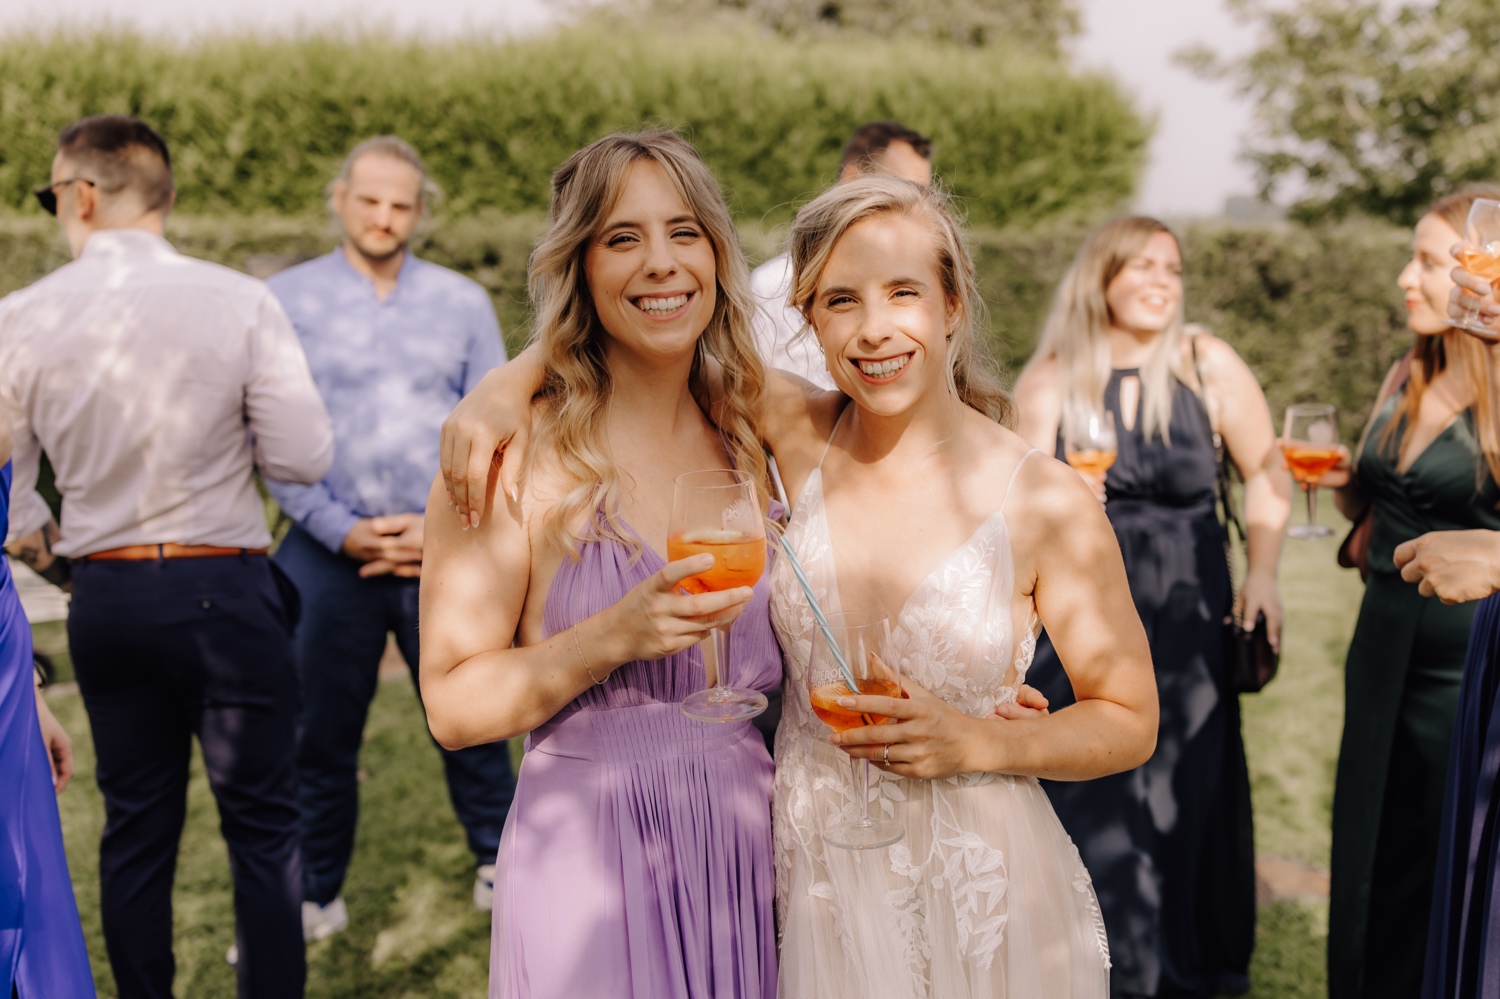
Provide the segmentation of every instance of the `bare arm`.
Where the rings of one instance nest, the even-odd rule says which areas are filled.
[[[1055,454],[1060,424],[1062,401],[1055,373],[1056,361],[1047,361],[1024,370],[1014,389],[1015,402],[1019,415],[1018,434],[1032,446],[1049,455]]]
[[[1247,577],[1239,595],[1241,603],[1235,611],[1244,625],[1252,627],[1259,613],[1265,613],[1271,643],[1279,648],[1282,614],[1277,581],[1279,558],[1290,513],[1292,485],[1280,453],[1268,404],[1255,376],[1233,348],[1215,337],[1199,334],[1205,392],[1216,401],[1222,437],[1230,459],[1234,461],[1245,484],[1245,517],[1247,536]]]
[[[713,565],[709,555],[675,561],[630,591],[620,602],[535,645],[515,645],[530,588],[533,552],[522,505],[503,498],[498,509],[491,508],[498,468],[489,478],[483,519],[473,530],[439,510],[445,495],[443,481],[436,479],[430,494],[425,528],[423,582],[420,593],[421,685],[430,729],[441,746],[457,748],[502,740],[538,727],[594,683],[628,661],[659,658],[686,650],[716,627],[726,626],[738,616],[753,592],[748,587],[690,596],[678,594],[676,583]]]
[[[1058,780],[1086,780],[1130,769],[1148,760],[1154,748],[1158,721],[1157,693],[1148,644],[1130,596],[1119,545],[1100,505],[1071,469],[1054,460],[1033,458],[1022,471],[1007,519],[1013,524],[1018,568],[1034,566],[1033,598],[1078,699],[1076,704],[1042,717],[974,719],[910,683],[909,699],[861,697],[840,700],[856,710],[876,712],[898,719],[897,724],[859,728],[830,738],[853,756],[871,759],[902,776],[937,779],[957,773],[990,771]]]
[[[0,403],[0,467],[10,460],[14,442],[12,427],[8,411],[3,403]]]

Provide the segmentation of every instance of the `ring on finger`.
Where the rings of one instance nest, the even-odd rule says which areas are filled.
[[[885,744],[883,749],[882,758],[882,763],[885,765],[889,765],[889,754],[890,744]]]

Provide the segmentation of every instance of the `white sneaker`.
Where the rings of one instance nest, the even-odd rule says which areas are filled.
[[[302,902],[302,921],[305,941],[310,942],[325,939],[346,929],[348,925],[348,913],[341,895],[325,906],[307,901]],[[232,966],[237,965],[239,954],[237,945],[230,945],[225,956],[226,963]],[[476,904],[478,904],[478,885],[476,881]]]
[[[473,891],[473,899],[476,909],[483,911],[491,911],[493,907],[495,864],[487,864],[477,867]]]
[[[325,939],[348,928],[348,916],[345,903],[341,895],[326,905],[321,906],[308,900],[302,903],[302,921],[305,941],[309,943]]]

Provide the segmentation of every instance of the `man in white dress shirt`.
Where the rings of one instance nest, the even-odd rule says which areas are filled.
[[[753,270],[750,284],[759,304],[754,321],[756,341],[762,357],[769,366],[789,371],[829,391],[835,388],[819,344],[810,331],[803,335],[804,318],[787,304],[791,282],[790,257],[783,252]],[[931,184],[931,140],[895,121],[878,121],[865,124],[854,132],[841,155],[839,183],[869,175],[893,175],[925,186]]]
[[[198,737],[218,807],[235,889],[240,997],[301,997],[305,978],[295,761],[298,688],[291,643],[296,591],[277,576],[266,553],[270,540],[254,475],[313,484],[327,472],[333,452],[330,424],[296,335],[278,302],[263,282],[177,254],[162,235],[174,195],[168,147],[150,127],[133,118],[108,114],[85,119],[62,130],[50,182],[36,192],[44,208],[57,215],[76,260],[0,302],[0,400],[15,421],[12,538],[33,534],[51,519],[35,488],[40,452],[50,457],[63,505],[55,551],[72,561],[73,598],[68,627],[71,656],[92,729],[107,819],[100,846],[101,909],[105,940],[120,999],[171,999],[173,974],[171,894],[194,736]]]

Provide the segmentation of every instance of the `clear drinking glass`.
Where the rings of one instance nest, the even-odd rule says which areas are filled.
[[[1480,198],[1474,201],[1468,214],[1458,259],[1463,269],[1489,282],[1496,291],[1500,293],[1500,201]],[[1484,325],[1477,308],[1470,310],[1453,325],[1492,340],[1500,336],[1496,331]]]
[[[1330,404],[1301,404],[1289,407],[1286,412],[1282,445],[1286,463],[1294,478],[1307,494],[1308,519],[1305,525],[1291,526],[1287,536],[1302,540],[1328,537],[1334,534],[1333,529],[1316,523],[1316,482],[1337,464],[1339,459],[1336,408]]]
[[[700,593],[754,585],[763,574],[767,556],[764,524],[752,476],[734,469],[714,469],[686,473],[676,478],[667,545],[669,562],[707,552],[715,557],[715,564],[706,572],[683,580],[679,585],[685,592]],[[703,649],[707,689],[690,694],[681,705],[683,713],[695,719],[712,722],[725,722],[754,717],[767,709],[767,698],[758,691],[731,686],[727,681],[731,658],[729,630],[714,628],[712,663],[707,649]]]
[[[1071,415],[1063,420],[1064,456],[1069,465],[1089,475],[1102,478],[1116,461],[1118,444],[1113,413],[1109,411],[1090,411]]]
[[[848,612],[828,615],[828,627],[861,693],[897,697],[902,696],[899,667],[887,653],[890,626],[885,615],[865,612]],[[855,713],[836,704],[837,699],[851,694],[848,683],[827,642],[815,636],[808,669],[809,698],[814,713],[835,732],[889,723],[893,720],[884,715]],[[823,839],[828,845],[851,850],[874,849],[892,845],[904,836],[903,826],[891,819],[871,817],[869,807],[869,760],[850,759],[856,770],[855,780],[861,799],[861,818],[838,822],[824,830]]]

